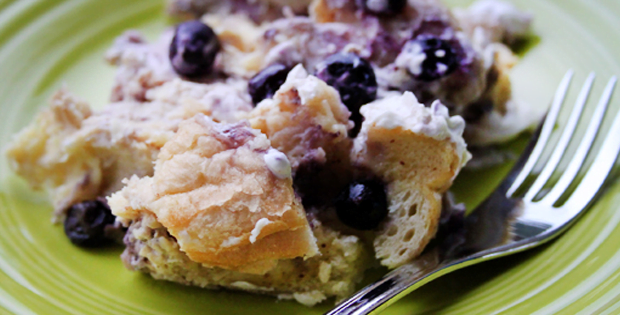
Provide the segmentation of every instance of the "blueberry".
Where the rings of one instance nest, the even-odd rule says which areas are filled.
[[[458,54],[452,43],[448,40],[440,39],[432,35],[420,35],[415,39],[410,41],[404,48],[409,49],[416,53],[425,55],[424,61],[422,62],[420,72],[411,74],[418,80],[429,82],[433,81],[450,74],[456,70],[459,66],[459,59]]]
[[[274,64],[264,69],[254,76],[248,83],[248,89],[253,101],[255,105],[264,99],[272,97],[275,93],[285,81],[291,69],[281,64]]]
[[[492,100],[483,99],[475,102],[467,106],[461,114],[464,120],[468,123],[474,123],[478,122],[487,114],[491,112],[494,108]]]
[[[358,0],[358,2],[364,10],[364,11],[372,14],[385,15],[393,15],[401,13],[407,4],[407,0]]]
[[[335,202],[336,213],[341,222],[355,229],[362,230],[368,230],[375,229],[383,219],[385,219],[388,213],[387,204],[387,199],[384,185],[380,180],[374,179],[365,180],[352,182],[345,190],[340,193]]]
[[[198,20],[181,23],[177,26],[174,36],[170,45],[169,54],[169,58],[174,69],[179,75],[185,76],[191,78],[201,77],[209,73],[212,69],[217,54],[220,49],[220,44],[216,35],[211,28]]]
[[[106,238],[106,227],[114,224],[115,218],[112,214],[107,204],[103,200],[84,201],[73,205],[69,208],[64,224],[65,233],[74,245],[85,247],[97,247],[110,243],[110,239]]]
[[[373,69],[369,62],[352,53],[338,53],[331,56],[318,65],[316,75],[339,92],[342,101],[352,113],[351,119],[355,122],[358,128],[362,119],[359,113],[359,107],[375,100],[377,92],[377,83],[375,74]]]

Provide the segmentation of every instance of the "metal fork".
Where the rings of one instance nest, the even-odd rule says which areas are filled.
[[[571,144],[580,139],[575,133],[594,82],[595,74],[590,74],[582,88],[558,141],[552,144],[550,140],[555,127],[573,76],[573,71],[569,71],[563,78],[544,121],[539,127],[526,149],[509,174],[495,191],[463,220],[460,228],[450,231],[451,235],[429,247],[419,258],[392,271],[378,281],[364,288],[326,314],[330,315],[341,314],[376,314],[407,294],[427,283],[443,275],[468,266],[523,251],[540,245],[556,237],[573,224],[578,218],[597,198],[609,180],[620,150],[620,113],[617,114],[598,151],[594,152],[593,147],[601,126],[617,80],[615,76],[610,79],[591,117],[586,130],[568,165],[556,183],[549,182]],[[579,175],[585,167],[586,157],[596,153],[593,161],[583,176]],[[543,154],[551,148],[550,154]],[[542,168],[540,172],[534,170]]]

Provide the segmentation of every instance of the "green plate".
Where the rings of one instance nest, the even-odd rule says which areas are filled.
[[[51,208],[43,194],[32,191],[8,169],[3,155],[0,160],[0,313],[41,314],[244,314],[252,313],[280,314],[321,314],[330,307],[329,303],[310,309],[294,303],[241,293],[208,291],[154,280],[144,275],[127,271],[118,257],[121,250],[88,251],[72,246],[65,237],[61,227],[50,224]],[[620,210],[620,185],[615,185],[577,224],[558,240],[533,251],[476,266],[445,276],[413,293],[387,310],[385,314],[534,314],[609,314],[620,313]],[[102,60],[102,53],[122,31],[128,28],[139,28],[152,39],[169,24],[163,12],[163,0],[42,0],[22,1],[0,0],[0,147],[5,146],[13,134],[28,123],[54,90],[66,83],[72,91],[99,107],[107,101],[114,73]],[[521,0],[514,3],[536,14],[534,29],[540,41],[527,52],[514,72],[515,95],[542,108],[547,105],[562,75],[570,68],[574,68],[580,81],[593,69],[604,79],[620,72],[618,58],[620,51],[620,2],[613,0]],[[476,174],[464,172],[456,185],[457,196],[472,207],[491,191],[508,169],[504,166]],[[602,78],[597,85],[597,92],[602,89]],[[451,0],[451,4],[470,2]],[[618,108],[618,101],[613,100],[613,107]]]

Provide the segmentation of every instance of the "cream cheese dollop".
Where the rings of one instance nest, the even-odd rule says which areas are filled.
[[[270,148],[264,156],[264,160],[269,170],[277,177],[281,179],[287,178],[292,176],[292,171],[290,162],[285,154],[275,149]]]
[[[405,45],[395,61],[395,65],[400,68],[407,69],[411,74],[416,75],[420,75],[422,72],[422,65],[427,57],[423,50],[422,46],[418,43],[414,41],[408,41]]]
[[[401,128],[410,130],[415,133],[427,135],[429,137],[442,141],[447,139],[455,144],[456,151],[461,160],[461,166],[463,166],[471,159],[471,155],[467,150],[467,146],[462,136],[465,128],[465,122],[463,118],[457,115],[451,117],[447,108],[438,100],[433,103],[429,108],[420,103],[412,92],[406,92],[401,95],[392,95],[361,107],[360,112],[365,119],[360,136],[364,134],[367,124],[387,129]]]
[[[249,240],[251,243],[255,243],[263,228],[272,223],[268,218],[261,218],[261,219],[257,221],[255,226],[253,230],[251,231]]]

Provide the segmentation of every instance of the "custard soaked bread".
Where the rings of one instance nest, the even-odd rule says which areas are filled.
[[[393,269],[417,257],[435,235],[442,209],[441,198],[470,157],[464,143],[483,145],[508,140],[538,118],[512,96],[509,71],[518,60],[507,45],[526,35],[532,18],[509,4],[488,0],[461,11],[450,10],[435,0],[314,0],[310,1],[268,0],[171,0],[170,11],[179,16],[197,18],[165,31],[157,41],[150,43],[134,30],[120,36],[105,57],[117,70],[109,105],[97,111],[63,89],[52,98],[51,105],[14,138],[7,151],[11,168],[34,188],[47,190],[59,221],[64,218],[68,237],[104,239],[67,222],[85,223],[84,209],[110,213],[102,197],[106,197],[117,223],[127,227],[122,258],[128,269],[145,272],[158,279],[211,288],[223,288],[268,294],[312,305],[334,296],[338,300],[351,294],[367,269],[382,265]]]
[[[109,195],[123,187],[122,180],[133,175],[144,176],[153,174],[153,162],[162,146],[174,135],[180,122],[199,113],[208,115],[217,121],[234,122],[244,117],[252,108],[250,99],[246,92],[245,84],[237,82],[200,84],[175,79],[149,91],[142,102],[130,99],[111,103],[103,110],[95,111],[85,102],[64,89],[57,92],[50,101],[51,105],[40,112],[29,126],[16,135],[6,151],[12,169],[27,180],[32,187],[46,191],[52,200],[56,220],[63,219],[68,208],[75,203]]]
[[[298,65],[288,75],[286,80],[271,99],[264,99],[249,115],[249,120],[252,128],[261,130],[270,140],[273,146],[287,155],[294,171],[302,164],[313,163],[325,164],[329,160],[342,159],[347,154],[352,142],[348,135],[348,131],[353,127],[353,123],[349,120],[351,114],[341,101],[338,92],[323,81],[314,76],[309,75],[302,66]]]
[[[200,115],[182,123],[175,137],[165,145],[159,155],[153,177],[132,178],[126,182],[126,187],[108,198],[113,213],[130,227],[126,240],[125,261],[129,268],[148,271],[155,277],[210,287],[218,286],[277,294],[287,293],[306,304],[313,304],[331,295],[343,297],[349,294],[367,266],[367,253],[358,237],[343,235],[307,218],[300,201],[293,191],[290,163],[284,154],[272,148],[264,135],[242,123],[233,125],[215,123],[205,116]]]
[[[371,170],[373,174],[387,183],[388,217],[381,224],[374,240],[376,255],[383,265],[393,269],[419,255],[426,245],[434,236],[437,229],[441,212],[441,196],[450,186],[461,168],[470,158],[461,135],[464,129],[464,121],[459,117],[449,117],[447,109],[437,101],[428,109],[418,102],[412,93],[406,93],[401,96],[392,96],[362,107],[361,112],[365,119],[360,133],[355,142],[352,159],[354,164]]]
[[[203,286],[221,286],[291,297],[305,304],[314,304],[329,296],[343,297],[350,294],[365,270],[371,266],[368,249],[360,237],[361,231],[346,229],[339,232],[302,208],[300,199],[294,194],[291,164],[285,154],[271,147],[271,142],[259,131],[241,123],[234,125],[216,123],[203,115],[182,123],[175,137],[164,146],[158,157],[154,177],[132,178],[126,182],[126,187],[108,198],[113,213],[130,228],[125,240],[127,248],[123,257],[130,268],[150,272],[154,277]],[[447,109],[438,103],[427,109],[409,93],[367,105],[362,112],[366,119],[352,151],[352,164],[370,171],[385,183],[389,213],[371,240],[381,263],[392,268],[404,263],[417,255],[434,235],[441,210],[441,196],[469,157],[461,136],[464,126],[462,119],[448,116]],[[319,279],[287,282],[300,275],[315,275]],[[314,111],[305,121],[326,115],[330,117],[335,113]],[[291,86],[284,84],[275,96],[289,93]],[[311,77],[297,78],[293,72],[288,80],[317,80]],[[258,106],[253,115],[259,118],[263,112]],[[331,204],[314,211],[331,211]],[[308,103],[296,102],[297,106],[304,107]],[[338,282],[331,281],[332,273]],[[330,96],[328,92],[315,94]]]
[[[241,123],[236,125],[219,125],[203,115],[198,115],[193,119],[183,122],[177,134],[162,149],[156,162],[154,176],[139,179],[132,177],[121,191],[112,195],[109,200],[112,211],[122,221],[129,222],[138,218],[144,212],[153,214],[177,241],[181,250],[187,254],[189,258],[206,266],[260,273],[270,270],[277,260],[298,257],[312,257],[318,253],[316,241],[311,232],[301,204],[294,194],[289,161],[285,155],[271,147],[265,136]]]

